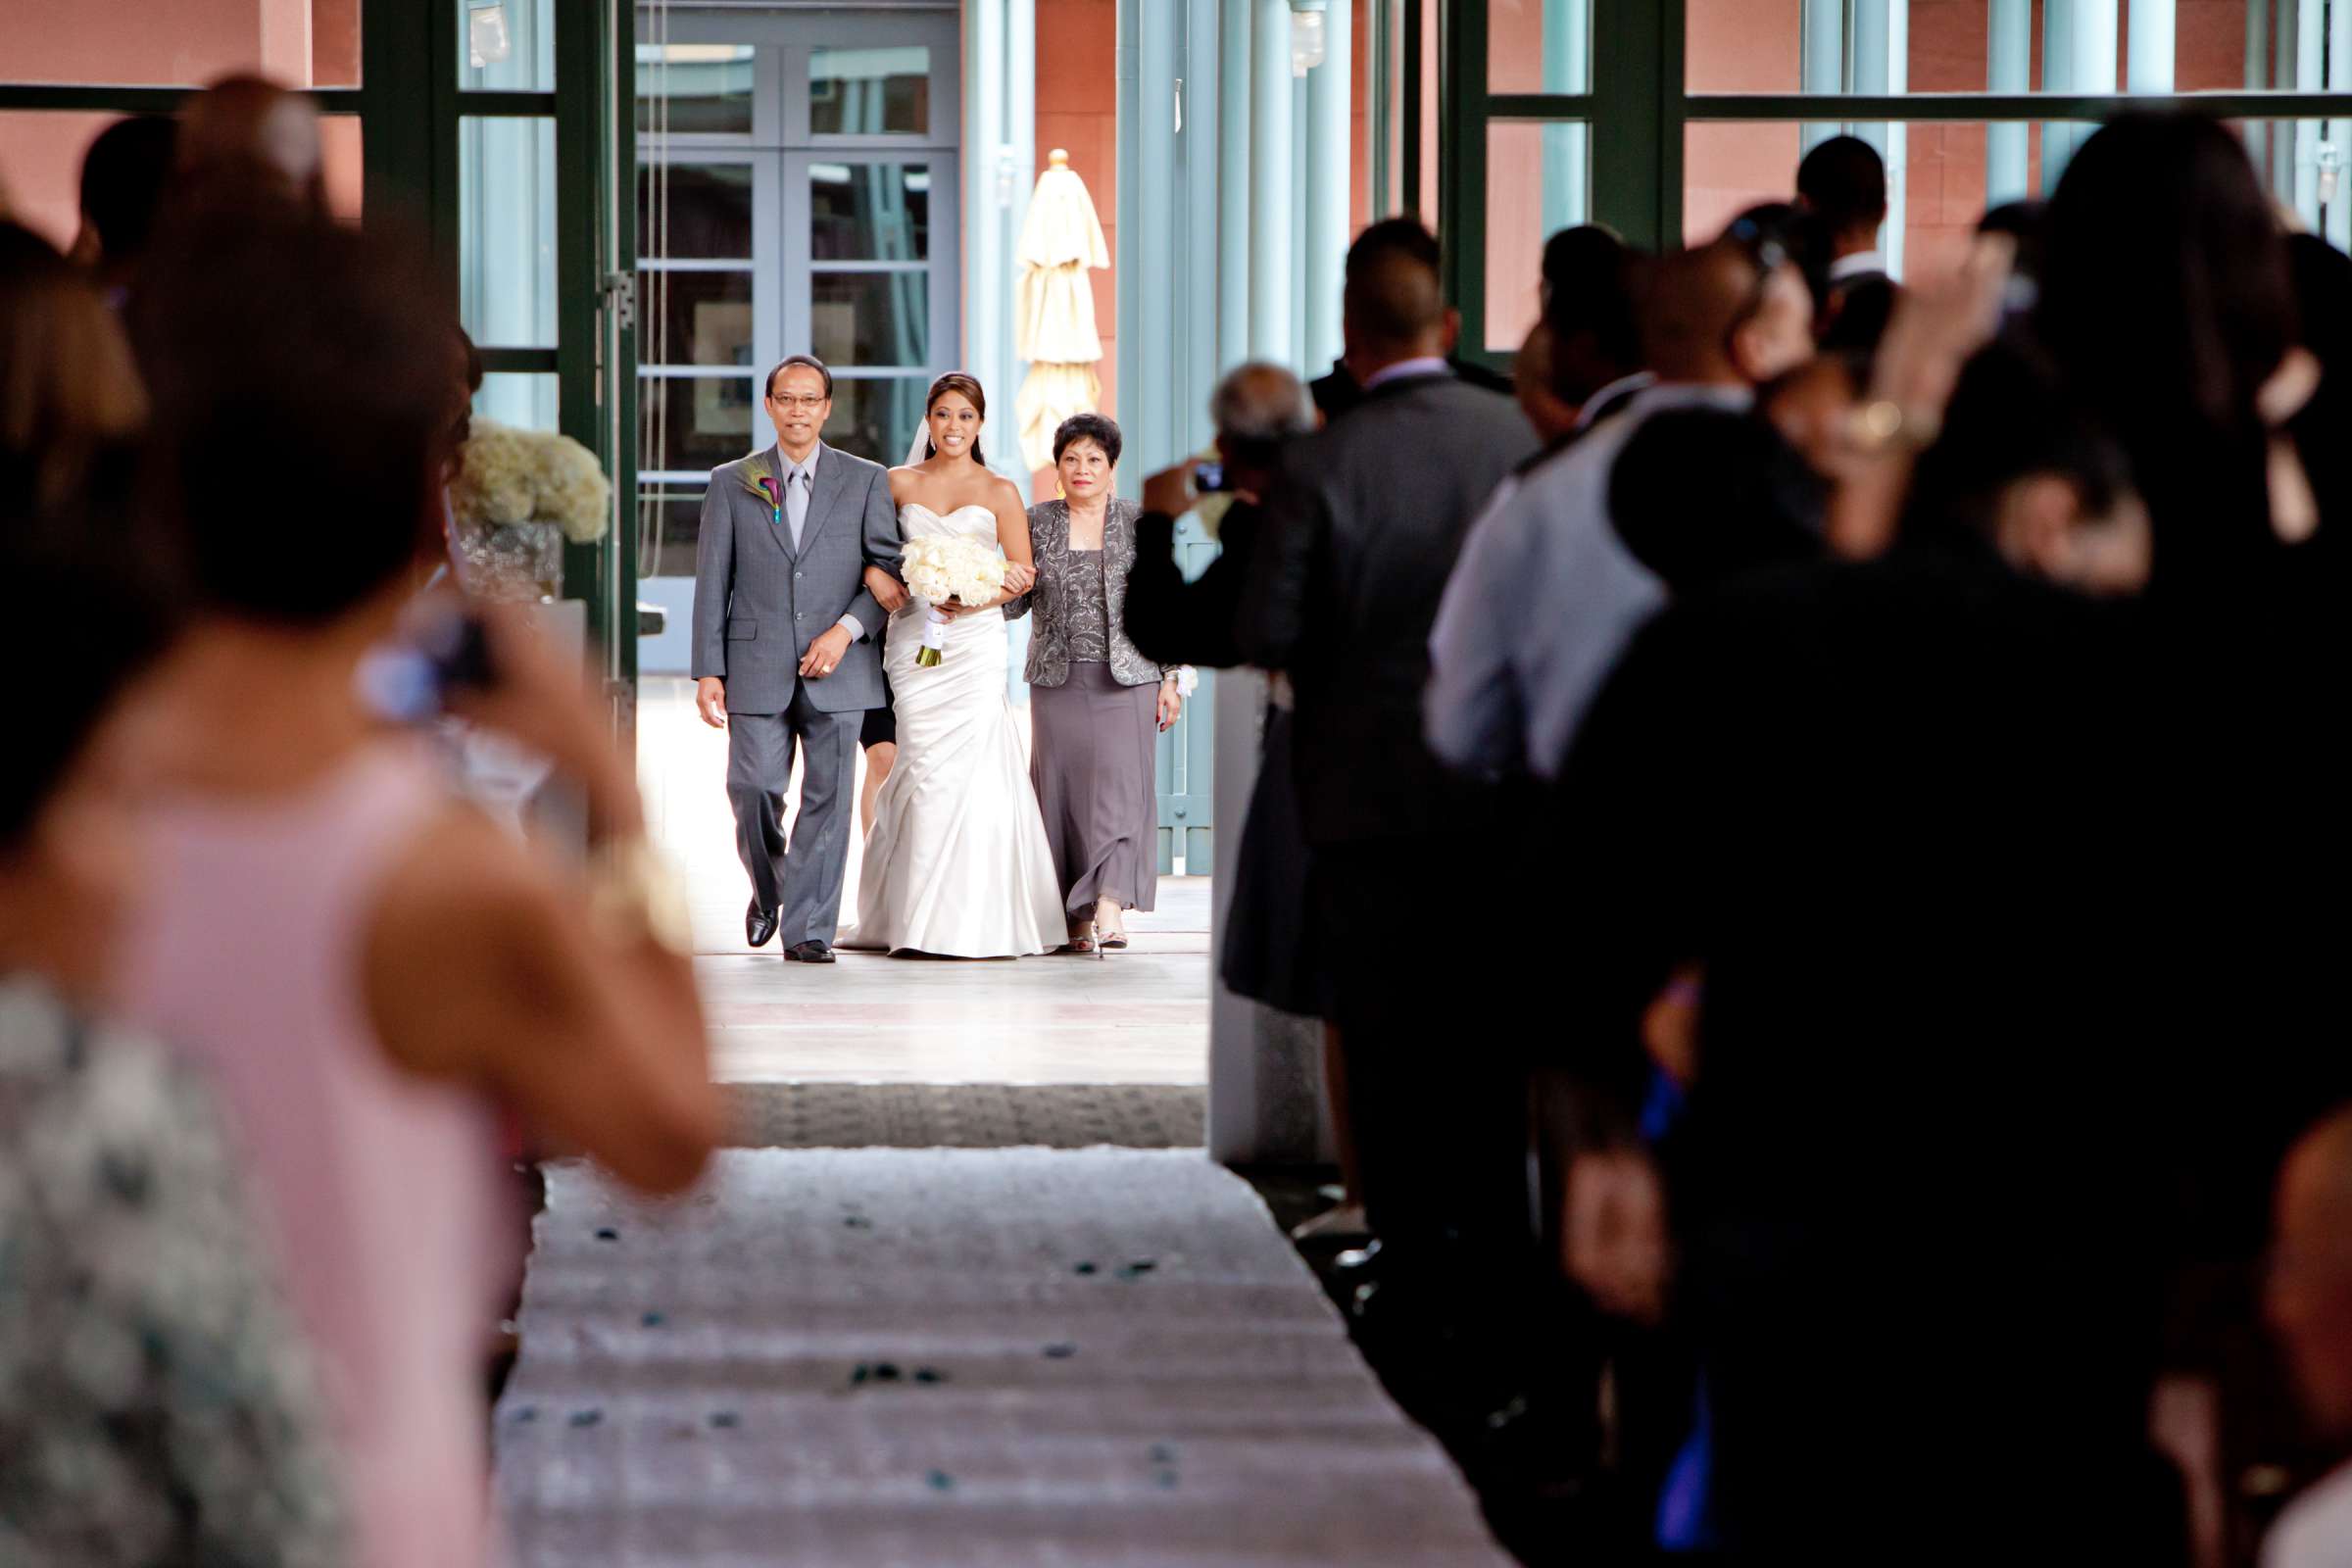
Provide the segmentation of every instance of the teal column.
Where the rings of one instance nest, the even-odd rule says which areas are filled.
[[[1857,94],[1892,96],[1907,92],[1908,20],[1909,0],[1853,0],[1851,40],[1852,87]],[[1888,209],[1879,244],[1891,276],[1901,277],[1907,209],[1907,124],[1899,122],[1869,122],[1854,127],[1854,132],[1879,150],[1886,165]]]
[[[1342,348],[1341,301],[1346,251],[1350,240],[1352,142],[1351,90],[1352,6],[1346,0],[1324,8],[1326,58],[1307,74],[1308,123],[1307,171],[1301,188],[1306,222],[1302,271],[1305,291],[1305,337],[1303,365],[1316,374],[1338,358]]]
[[[998,202],[998,158],[1004,122],[1005,0],[965,0],[963,168],[967,219],[965,266],[967,305],[959,364],[973,368],[983,376],[1000,371],[1008,355],[1010,283]],[[1008,415],[1018,388],[991,384],[992,406]]]
[[[2342,150],[2347,134],[2352,134],[2352,122],[2338,116],[2326,125],[2326,142],[2334,149],[2330,166],[2323,172],[2320,193],[2325,215],[2325,235],[2337,249],[2352,249],[2352,191]],[[2327,79],[2329,90],[2340,92],[2352,81],[2352,4],[2337,3],[2329,6],[2328,24]]]
[[[1000,251],[1005,282],[999,296],[1000,320],[995,367],[998,378],[987,384],[1000,398],[1008,424],[1027,365],[1011,327],[1013,291],[1018,275],[1017,250],[1039,167],[1036,139],[1036,0],[1001,0],[1005,16],[1004,128],[999,152],[1000,183],[988,196],[998,215]],[[997,466],[1014,474],[1025,495],[1030,490],[1030,477],[1015,441],[999,440]],[[1095,189],[1100,189],[1099,171],[1085,171]]]
[[[1988,91],[2019,95],[2031,91],[2032,26],[2033,0],[1990,0],[1988,23]],[[2031,192],[2030,123],[2021,122],[1992,122],[1986,129],[1986,204],[1990,207],[2025,199]]]
[[[1251,67],[1252,10],[1258,0],[1211,0],[1218,8],[1215,54],[1218,63],[1216,195],[1217,365],[1226,369],[1248,359],[1250,345],[1250,123],[1253,110]]]
[[[2322,224],[2319,156],[2321,122],[2299,118],[2293,124],[2293,205],[2307,226],[2317,230]],[[2294,44],[2294,78],[2296,90],[2308,93],[2323,90],[2324,78],[2327,0],[2297,0]]]
[[[1583,123],[1545,125],[1543,129],[1543,227],[1545,235],[1588,220],[1589,127]],[[1590,10],[1583,0],[1544,0],[1544,85],[1546,92],[1569,94],[1587,92],[1590,78]]]
[[[2175,90],[2177,23],[2176,0],[2131,0],[2126,81],[2130,93],[2170,94]],[[2340,14],[2344,7],[2334,7]]]
[[[1281,358],[1294,367],[1307,367],[1307,304],[1308,296],[1307,234],[1309,148],[1312,139],[1306,78],[1294,69],[1290,79],[1292,99],[1292,162],[1290,187],[1292,198],[1288,207],[1290,229],[1289,244],[1294,263],[1290,277],[1290,348]]]
[[[2118,90],[2121,28],[2118,0],[2044,0],[2044,86],[2046,90],[2108,94]],[[2044,124],[2041,176],[2045,193],[2054,190],[2074,151],[2096,127],[2079,122]]]
[[[2268,66],[2270,55],[2270,18],[2271,0],[2248,0],[2246,7],[2243,85],[2248,91],[2262,90],[2269,85]],[[2243,134],[2250,154],[2259,172],[2269,169],[2269,127],[2262,122],[2249,120],[2243,123]]]
[[[1291,307],[1295,286],[1293,244],[1293,82],[1290,66],[1291,12],[1288,0],[1254,0],[1250,79],[1250,117],[1249,280],[1249,356],[1292,365],[1297,357]]]
[[[1849,90],[1846,63],[1846,0],[1803,0],[1800,24],[1800,91],[1807,94],[1836,95]],[[1839,122],[1807,122],[1800,128],[1800,151],[1808,151],[1843,131]]]

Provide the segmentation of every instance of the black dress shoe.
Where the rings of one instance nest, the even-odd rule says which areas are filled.
[[[755,901],[747,906],[745,927],[747,942],[755,949],[764,946],[774,935],[777,929],[778,919],[776,911],[761,909]]]
[[[791,946],[784,951],[784,957],[789,960],[815,963],[834,963],[837,956],[825,942],[818,940],[809,940]]]

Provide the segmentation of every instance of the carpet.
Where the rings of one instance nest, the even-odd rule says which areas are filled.
[[[993,1150],[729,1151],[698,1193],[666,1205],[629,1200],[583,1164],[555,1165],[525,1294],[522,1359],[496,1412],[499,1497],[517,1568],[758,1564],[913,1568],[1297,1568],[1305,1563],[1502,1565],[1471,1494],[1431,1438],[1400,1416],[1355,1352],[1338,1317],[1248,1186],[1193,1152]]]
[[[1045,1148],[1081,1149],[1102,1145],[1148,1149],[1200,1148],[1204,1143],[1205,1088],[1162,1085],[1094,1085],[734,1083],[723,1086],[730,1114],[729,1147],[804,1149]]]

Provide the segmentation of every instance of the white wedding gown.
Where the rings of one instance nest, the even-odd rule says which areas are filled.
[[[855,927],[838,941],[845,948],[973,957],[1017,956],[1051,952],[1065,944],[1067,930],[1051,854],[1007,695],[1009,640],[1002,610],[959,615],[947,628],[942,662],[926,667],[915,663],[926,621],[922,606],[911,602],[890,618],[884,655],[897,715],[897,760],[877,798],[873,827],[865,841]],[[911,503],[899,512],[903,538],[952,533],[997,543],[994,514],[984,507],[960,507],[945,517]]]

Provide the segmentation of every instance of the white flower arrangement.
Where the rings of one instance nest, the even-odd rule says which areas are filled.
[[[610,523],[611,486],[593,452],[567,436],[513,428],[488,419],[475,419],[472,434],[463,448],[461,468],[449,491],[454,514],[461,526],[480,531],[525,523],[552,523],[573,544],[592,544],[605,537]]]
[[[910,593],[930,608],[953,600],[976,606],[995,596],[1004,586],[1005,562],[994,547],[971,537],[927,535],[906,541],[900,569]],[[938,665],[943,658],[947,618],[928,609],[923,644],[917,655],[918,665]]]

